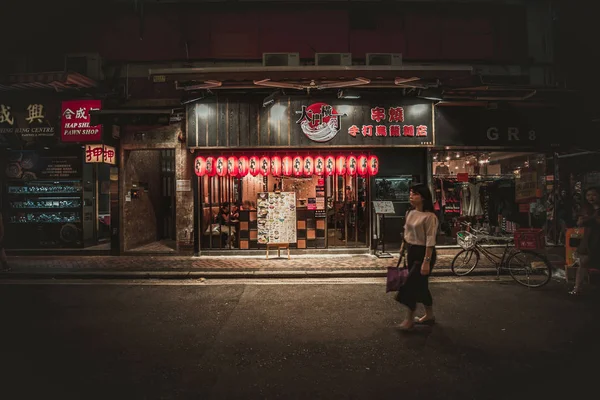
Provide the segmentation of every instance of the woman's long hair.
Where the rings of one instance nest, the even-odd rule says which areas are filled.
[[[587,216],[591,216],[593,215],[595,211],[593,207],[587,200],[587,196],[588,192],[592,191],[596,192],[597,195],[600,196],[600,188],[598,187],[588,187],[584,192],[584,194],[582,200],[582,208],[583,214]]]
[[[423,184],[416,184],[411,186],[410,190],[414,193],[418,194],[422,197],[423,207],[423,212],[434,212],[433,198],[430,190],[427,185]]]

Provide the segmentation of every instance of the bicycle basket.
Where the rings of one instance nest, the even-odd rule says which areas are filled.
[[[470,232],[464,231],[459,231],[457,234],[457,242],[462,248],[466,250],[471,248],[475,245],[476,241],[476,239],[475,235],[471,234]]]

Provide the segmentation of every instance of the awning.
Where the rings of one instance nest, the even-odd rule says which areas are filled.
[[[8,92],[11,91],[38,90],[53,90],[58,92],[72,90],[91,88],[97,87],[98,83],[94,80],[78,73],[61,71],[59,72],[27,73],[28,74],[12,74],[5,77],[4,79],[0,78],[0,91]]]
[[[174,108],[128,108],[126,109],[114,109],[90,110],[90,123],[92,126],[101,124],[124,125],[167,125],[172,122],[177,122],[173,119],[182,120],[181,116],[174,115]]]
[[[364,66],[313,66],[267,67],[258,66],[238,67],[162,68],[149,70],[149,74],[155,83],[174,82],[177,88],[183,90],[224,89],[245,89],[276,88],[306,90],[317,90],[349,87],[372,88],[425,88],[438,86],[439,81],[458,79],[463,80],[467,85],[473,73],[473,67],[464,65],[414,65],[392,66]]]

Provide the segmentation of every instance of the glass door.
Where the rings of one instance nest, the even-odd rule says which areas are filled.
[[[369,199],[369,191],[368,178],[356,176],[336,175],[327,179],[328,197],[327,208],[328,206],[328,247],[368,247],[368,229],[369,225],[368,221],[369,217],[368,209]]]

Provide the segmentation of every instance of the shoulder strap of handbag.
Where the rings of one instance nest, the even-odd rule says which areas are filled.
[[[406,250],[406,243],[404,239],[404,235],[402,232],[401,243],[401,248],[402,250],[400,254],[399,253],[399,258],[396,267],[399,268],[400,264],[404,258],[404,267],[406,267],[406,262],[405,258]],[[412,210],[413,209],[408,209],[405,214],[405,224],[408,217],[408,216]]]

